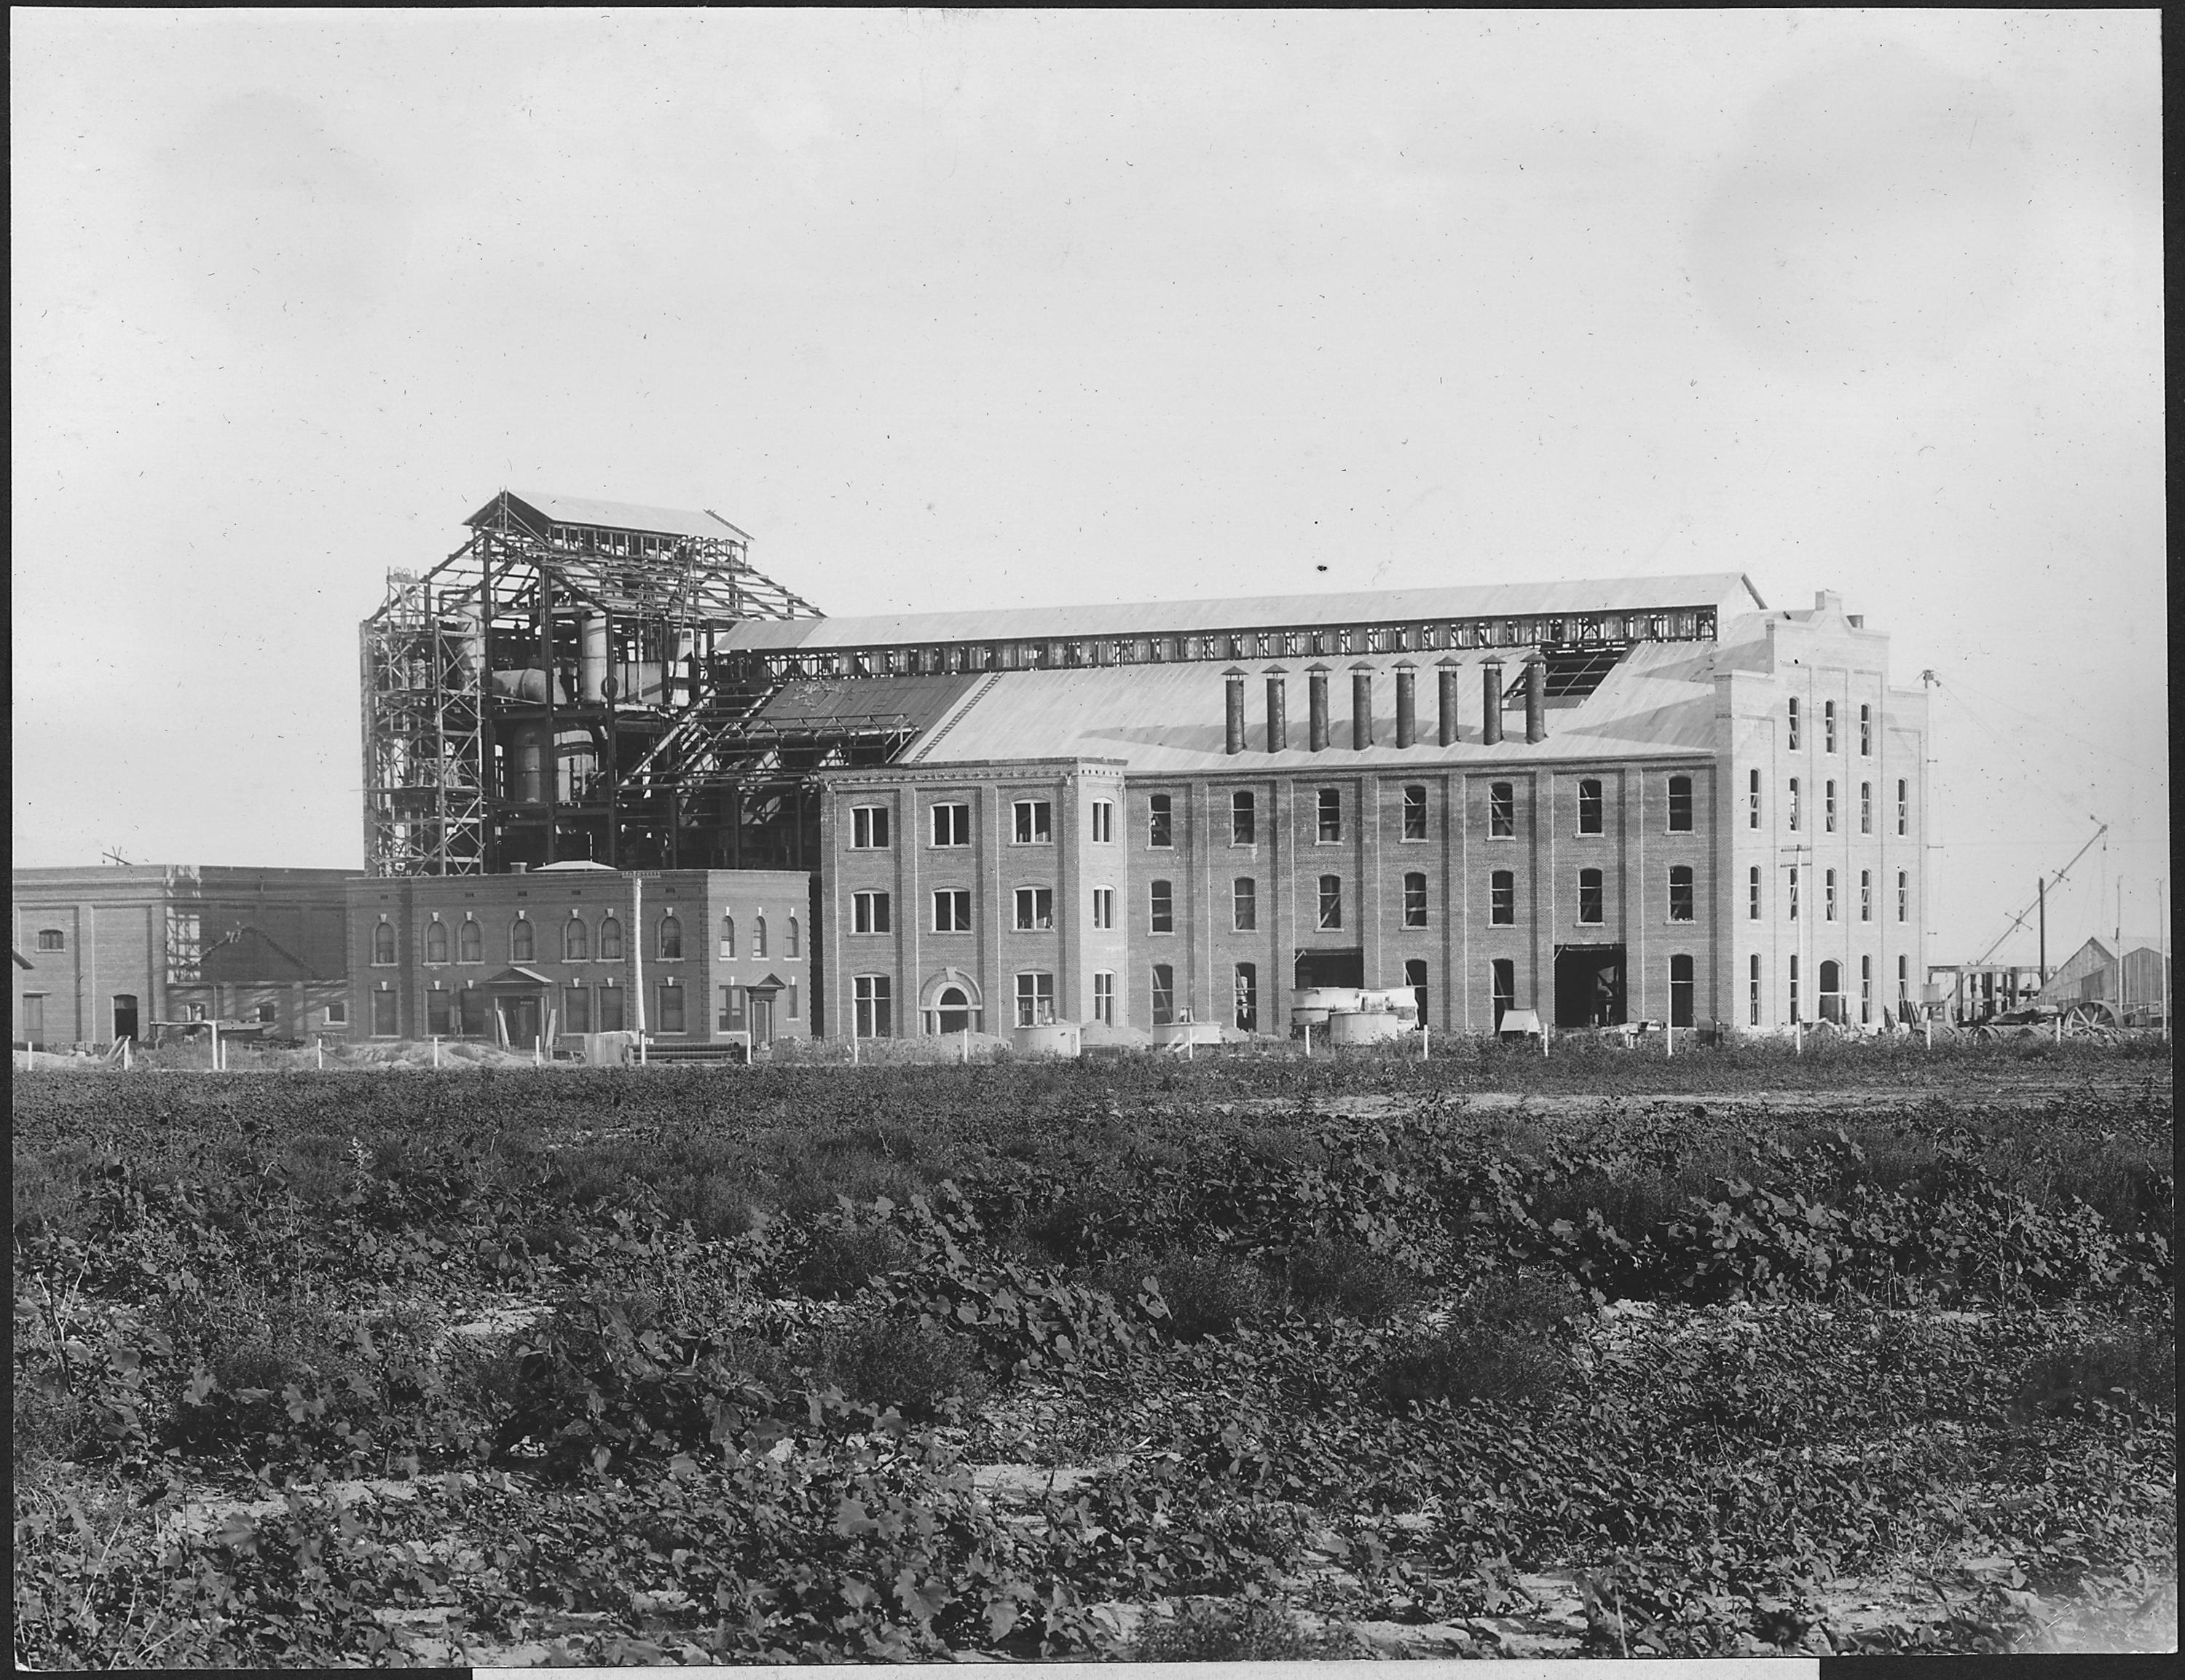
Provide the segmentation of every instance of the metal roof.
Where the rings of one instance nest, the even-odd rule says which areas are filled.
[[[1512,583],[1394,590],[1050,607],[1003,608],[955,612],[860,616],[740,624],[729,645],[752,650],[819,649],[1037,638],[1058,638],[1702,606],[1737,613],[1761,604],[1757,590],[1741,572],[1722,572],[1565,583]]]
[[[808,729],[824,732],[830,727],[870,719],[901,717],[908,728],[923,730],[938,720],[950,706],[983,679],[981,674],[860,678],[821,678],[791,681],[774,691],[758,712],[757,722],[785,731]]]
[[[528,522],[539,525],[565,524],[720,539],[732,538],[749,541],[747,534],[712,513],[506,489],[463,522],[473,527],[491,522],[504,496],[519,510],[537,516]]]
[[[1350,683],[1337,671],[1328,684],[1330,747],[1319,753],[1308,750],[1310,683],[1294,661],[1287,662],[1288,748],[1267,752],[1262,661],[1249,666],[1245,752],[1226,752],[1226,670],[1215,661],[990,673],[953,717],[904,756],[920,765],[1029,758],[1120,758],[1136,773],[1394,767],[1713,752],[1714,745],[1713,645],[1704,643],[1637,644],[1590,696],[1548,705],[1546,740],[1526,743],[1522,708],[1505,707],[1505,741],[1490,746],[1480,741],[1481,667],[1495,650],[1449,656],[1460,668],[1461,740],[1447,748],[1437,744],[1438,669],[1441,655],[1373,656],[1363,661],[1373,668],[1374,747],[1353,749]],[[1420,740],[1410,749],[1394,747],[1394,668],[1401,659],[1415,667]]]

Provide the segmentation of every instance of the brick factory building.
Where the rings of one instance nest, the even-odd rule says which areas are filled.
[[[1824,592],[1808,611],[1770,610],[1740,573],[1125,606],[829,618],[751,568],[746,535],[713,515],[504,492],[470,518],[470,540],[431,572],[398,575],[363,633],[367,868],[351,896],[352,1030],[360,1035],[506,1030],[501,1005],[433,1004],[433,992],[534,991],[540,1019],[603,1019],[605,992],[644,987],[648,1030],[696,1041],[747,1030],[756,981],[774,1032],[900,1036],[1062,1020],[1151,1029],[1181,1017],[1285,1033],[1294,985],[1411,986],[1435,1029],[1490,1032],[1513,1007],[1569,1028],[1645,1019],[1764,1031],[1821,1017],[1869,1027],[1903,1011],[1925,968],[1926,696],[1890,685],[1886,639]],[[631,930],[612,985],[597,953],[553,968],[575,893],[612,900]],[[720,954],[723,919],[759,915],[796,934],[801,974]],[[428,959],[429,926],[477,921],[483,974]]]

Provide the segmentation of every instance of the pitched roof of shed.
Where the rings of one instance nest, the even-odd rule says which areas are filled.
[[[527,491],[503,491],[463,522],[472,527],[491,522],[504,495],[520,516],[527,511],[537,516],[526,522],[550,525],[558,523],[714,539],[736,538],[748,540],[747,534],[710,512],[675,509]]]

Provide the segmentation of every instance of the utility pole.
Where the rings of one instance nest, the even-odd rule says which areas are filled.
[[[2046,955],[2045,891],[2045,876],[2039,880],[2037,892],[2038,917],[2037,975],[2044,987],[2048,976]]]

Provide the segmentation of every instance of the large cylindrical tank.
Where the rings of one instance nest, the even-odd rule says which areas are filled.
[[[1328,1040],[1337,1046],[1365,1044],[1386,1041],[1396,1038],[1407,1026],[1403,1019],[1391,1011],[1366,1011],[1333,1012],[1328,1018]]]
[[[584,704],[600,704],[603,699],[602,686],[608,672],[608,620],[602,613],[585,613],[580,620],[579,695]]]
[[[1074,1023],[1058,1023],[1016,1027],[1013,1030],[1013,1048],[1019,1056],[1048,1058],[1076,1058],[1081,1055],[1081,1026]]]
[[[455,639],[455,665],[461,678],[465,684],[474,683],[480,679],[486,665],[485,642],[483,623],[475,609],[472,608],[455,613],[451,620]]]
[[[536,667],[495,671],[490,680],[495,695],[534,703],[544,703],[547,697],[547,673]],[[556,672],[554,682],[554,696],[557,704],[569,704],[568,684],[565,676]]]
[[[558,766],[556,801],[566,804],[587,803],[592,796],[592,784],[598,773],[599,758],[596,743],[589,729],[557,731],[555,751]]]
[[[546,759],[550,734],[544,722],[527,721],[515,723],[508,730],[511,799],[520,803],[545,803],[546,799]]]

